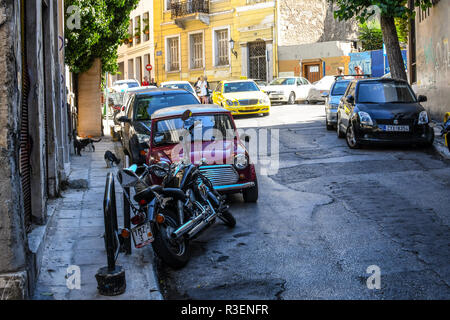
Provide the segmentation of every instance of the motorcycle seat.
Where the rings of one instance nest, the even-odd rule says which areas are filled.
[[[184,201],[186,199],[186,195],[185,194],[181,189],[175,188],[165,188],[162,190],[162,194],[166,196],[172,197],[176,200],[180,200]]]
[[[154,197],[154,192],[158,193],[162,193],[160,192],[164,189],[159,185],[153,185],[153,186],[146,188],[143,190],[139,192],[134,196],[134,200],[139,203],[141,200],[145,200],[148,202],[150,202]]]

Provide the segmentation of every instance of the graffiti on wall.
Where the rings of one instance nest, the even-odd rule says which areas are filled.
[[[438,81],[448,79],[448,73],[450,66],[450,52],[449,47],[448,38],[443,38],[435,42],[431,37],[424,45],[422,54],[419,54],[419,58],[424,62],[423,69],[427,72],[423,72],[426,76],[422,79],[425,84],[434,84]]]
[[[349,72],[351,74],[355,74],[355,70],[353,69],[357,66],[360,66],[365,74],[371,74],[371,64],[372,64],[370,52],[359,52],[355,53],[350,53]]]

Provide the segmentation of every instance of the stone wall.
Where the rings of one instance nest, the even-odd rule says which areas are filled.
[[[439,1],[430,11],[430,15],[421,21],[416,15],[416,34],[417,76],[417,83],[413,86],[417,94],[427,95],[428,101],[422,105],[430,111],[433,118],[439,121],[443,121],[444,114],[450,111],[450,53],[449,38],[450,28],[449,24],[450,6],[450,1]]]
[[[278,16],[279,40],[279,46],[304,44],[317,42],[336,41],[348,41],[357,39],[357,30],[358,24],[353,20],[349,22],[340,22],[334,19],[332,7],[326,0],[279,0]]]
[[[20,9],[18,1],[0,0],[0,109],[0,234],[0,299],[20,299],[26,297],[27,279],[23,271],[26,266],[26,256],[25,252],[26,240],[23,222],[21,197],[20,192],[20,181],[18,160],[19,148],[19,122],[21,99],[21,82]]]
[[[68,156],[67,129],[64,125],[67,121],[65,90],[61,90],[61,64],[63,51],[59,50],[58,36],[60,23],[63,16],[58,12],[58,1],[0,0],[0,200],[0,299],[21,299],[29,297],[33,290],[34,282],[40,267],[34,251],[30,247],[28,238],[33,239],[33,233],[47,222],[47,197],[59,195],[59,182],[64,175],[65,162],[70,159],[64,156],[64,151]],[[25,225],[25,200],[20,171],[25,158],[20,159],[20,148],[22,128],[27,128],[22,116],[22,110],[28,110],[28,142],[26,148],[29,152],[31,196],[30,202],[33,226],[28,234]],[[27,101],[22,101],[22,84],[25,74],[29,79],[29,93]]]

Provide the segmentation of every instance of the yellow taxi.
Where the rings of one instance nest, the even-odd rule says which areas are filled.
[[[221,81],[213,92],[212,95],[212,102],[230,111],[233,115],[254,114],[262,114],[265,116],[269,115],[270,111],[271,103],[268,95],[261,91],[257,84],[252,80],[238,80],[234,81]]]

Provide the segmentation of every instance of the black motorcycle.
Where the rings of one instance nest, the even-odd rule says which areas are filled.
[[[202,174],[198,167],[185,160],[171,165],[165,162],[148,166],[144,165],[140,167],[134,165],[129,168],[121,170],[118,175],[119,181],[126,191],[130,186],[137,190],[133,200],[138,203],[138,207],[131,205],[134,215],[130,221],[137,227],[132,228],[131,233],[136,247],[139,248],[151,243],[155,252],[165,263],[174,268],[180,268],[186,265],[190,257],[190,251],[189,242],[214,223],[217,218],[221,219],[228,227],[233,228],[236,222],[227,205],[223,196],[214,189],[210,180]],[[164,179],[161,185],[152,185],[151,173]]]

